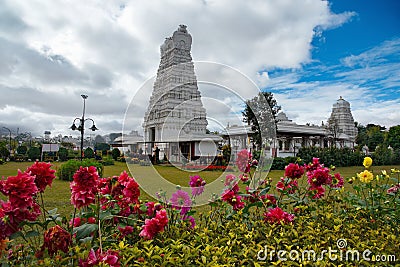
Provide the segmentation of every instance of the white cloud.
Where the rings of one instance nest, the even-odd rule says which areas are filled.
[[[277,68],[298,68],[303,64],[311,61],[311,41],[317,33],[316,29],[328,29],[340,26],[352,17],[354,13],[333,14],[327,1],[314,0],[304,1],[291,0],[215,1],[165,1],[161,0],[149,1],[102,1],[98,0],[42,1],[5,0],[0,7],[0,47],[5,49],[0,49],[0,90],[3,95],[13,95],[6,98],[7,109],[0,105],[0,112],[11,112],[9,117],[1,117],[0,124],[11,125],[21,108],[25,108],[26,121],[36,121],[40,118],[40,123],[25,123],[21,126],[41,134],[45,129],[70,134],[67,128],[62,130],[64,126],[70,124],[75,114],[81,111],[80,92],[89,94],[88,104],[91,115],[102,118],[95,124],[105,132],[120,131],[114,128],[122,122],[124,111],[130,99],[145,80],[156,73],[160,58],[159,48],[165,37],[170,36],[179,24],[186,24],[193,37],[192,56],[195,61],[213,61],[229,65],[241,71],[255,81],[259,78],[260,85],[266,85],[269,79],[266,71]],[[40,101],[33,100],[40,95]],[[137,117],[144,116],[138,112]]]

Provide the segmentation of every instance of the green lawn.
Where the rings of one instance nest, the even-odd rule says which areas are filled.
[[[73,207],[70,203],[70,195],[69,182],[55,179],[51,188],[47,189],[44,194],[45,207],[48,209],[58,208],[60,214],[67,216],[73,212]],[[175,184],[179,184],[183,186],[187,186],[189,180],[189,176],[198,174],[209,183],[218,178],[223,179],[221,177],[222,172],[215,171],[193,172],[186,172],[174,167],[160,166],[156,166],[156,169],[159,174],[166,179]],[[23,162],[19,163],[13,162],[9,162],[3,165],[0,165],[0,177],[6,177],[16,175],[19,168],[22,172],[33,163],[29,162]],[[128,166],[124,163],[116,162],[116,164],[112,166],[106,166],[104,170],[104,177],[119,175],[123,170],[128,171]],[[345,178],[355,176],[356,172],[361,172],[364,168],[361,166],[356,166],[354,167],[347,167],[337,168],[336,172],[340,172]],[[151,167],[148,166],[130,165],[134,175],[146,175],[146,173]],[[274,170],[269,172],[268,176],[275,182],[283,175],[283,171]],[[400,166],[374,166],[375,173],[383,169],[390,171],[391,168],[400,168]],[[144,192],[142,190],[141,199],[144,200],[151,200],[152,198]],[[53,163],[55,170],[59,167],[61,163]],[[0,195],[0,199],[5,199],[4,195]]]

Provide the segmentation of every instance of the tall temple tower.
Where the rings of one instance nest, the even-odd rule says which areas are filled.
[[[189,142],[200,141],[206,136],[206,128],[208,123],[206,119],[206,112],[203,106],[198,88],[191,55],[191,50],[192,38],[185,25],[180,25],[178,29],[173,33],[172,37],[167,37],[160,48],[161,55],[161,59],[148,108],[145,114],[143,126],[144,130],[146,143],[149,144],[148,149],[162,143],[177,143],[181,151],[185,156],[194,157],[196,145]],[[169,155],[179,149],[172,146],[171,149],[165,146]]]
[[[331,115],[328,121],[328,125],[331,130],[335,131],[339,138],[344,139],[343,135],[348,135],[348,141],[354,143],[358,132],[358,130],[355,126],[354,120],[351,111],[349,101],[344,100],[341,95],[337,102],[333,106]]]

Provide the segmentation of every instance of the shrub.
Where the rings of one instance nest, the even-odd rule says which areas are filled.
[[[275,157],[272,164],[271,169],[274,170],[283,170],[285,167],[285,159],[280,157]]]
[[[10,154],[9,150],[4,146],[2,145],[0,145],[0,157],[5,158],[7,158]]]
[[[121,153],[119,149],[118,148],[114,148],[111,152],[111,154],[114,160],[118,160],[118,159],[121,155]]]
[[[72,181],[73,179],[73,175],[79,168],[81,166],[85,167],[94,166],[96,167],[100,177],[102,177],[104,168],[102,164],[92,159],[85,159],[82,161],[77,160],[73,159],[68,161],[60,166],[57,172],[57,176],[62,180],[68,181]]]
[[[85,149],[84,152],[84,157],[89,159],[94,158],[94,152],[92,148],[89,147]]]
[[[61,146],[58,152],[58,154],[59,160],[64,161],[66,161],[68,158],[68,150],[66,148],[62,147]]]
[[[27,152],[28,158],[32,160],[36,160],[40,158],[40,148],[36,147],[31,147]]]
[[[113,161],[112,157],[106,156],[108,157],[104,157],[102,162],[103,164],[103,166],[107,166],[114,165],[114,159]]]
[[[17,149],[17,153],[23,155],[25,155],[26,154],[28,149],[27,147],[22,145],[23,146],[19,146]]]

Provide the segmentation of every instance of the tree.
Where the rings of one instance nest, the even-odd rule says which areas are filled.
[[[58,152],[58,156],[61,161],[66,161],[68,158],[68,150],[64,147],[60,147]]]
[[[89,147],[85,149],[84,152],[84,157],[87,158],[94,158],[94,152],[92,148]]]
[[[252,138],[254,143],[255,143],[260,147],[262,142],[261,141],[261,132],[266,133],[271,136],[275,134],[276,129],[276,116],[281,109],[271,92],[260,92],[257,96],[252,99],[246,101],[246,105],[244,110],[242,113],[243,117],[243,121],[251,125],[254,132],[254,134]],[[275,122],[275,128],[271,128],[272,122]],[[269,106],[264,106],[267,104]]]
[[[29,148],[29,149],[27,153],[28,157],[28,158],[32,160],[36,160],[40,158],[40,148],[36,147],[33,147]]]
[[[10,154],[9,150],[3,145],[0,145],[0,157],[4,159],[8,157]]]
[[[98,151],[103,151],[103,153],[104,153],[109,150],[110,150],[110,145],[106,143],[96,143],[95,145],[95,149]]]
[[[381,129],[382,129],[381,126],[377,125],[367,125],[367,134],[368,138],[367,141],[367,145],[370,150],[374,151],[377,146],[383,144],[384,140],[384,135]]]
[[[119,159],[117,158],[121,156],[120,150],[118,148],[114,148],[111,153],[114,160],[115,160]]]
[[[398,125],[389,128],[388,137],[388,143],[392,148],[396,149],[400,149],[400,125]]]
[[[22,145],[23,146],[19,146],[17,149],[17,154],[24,155],[26,154],[28,149],[27,147]]]

